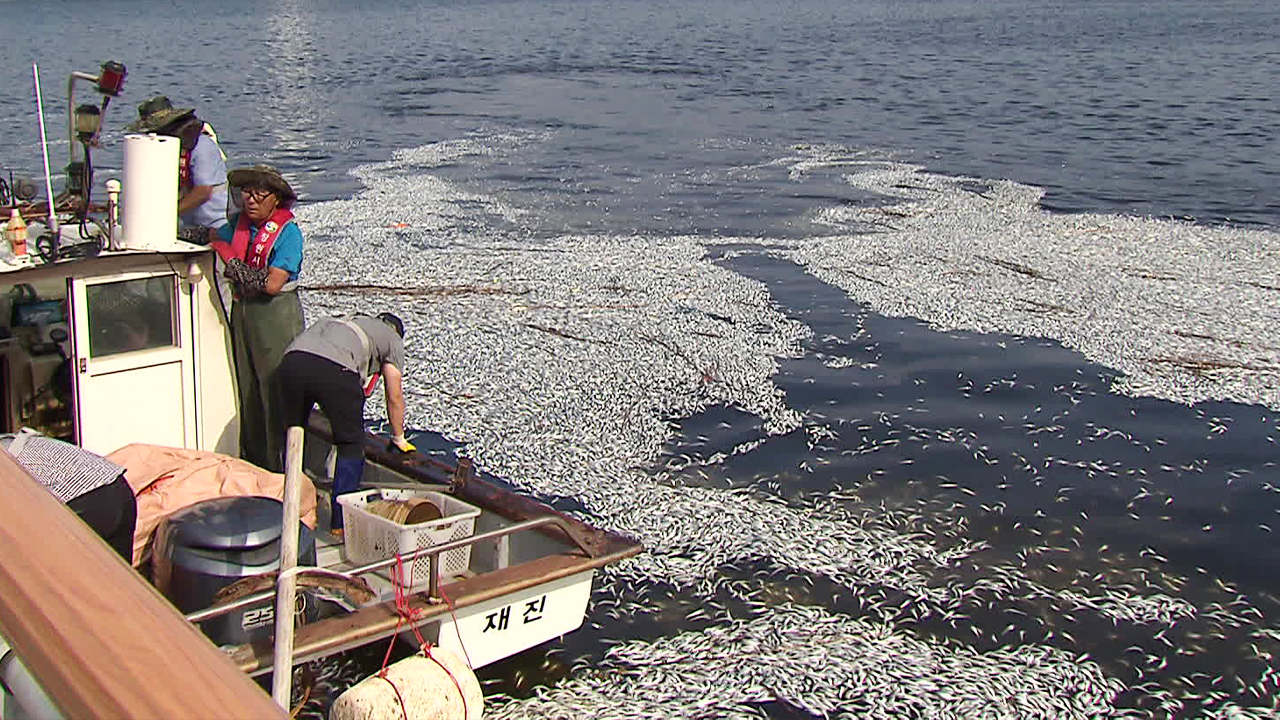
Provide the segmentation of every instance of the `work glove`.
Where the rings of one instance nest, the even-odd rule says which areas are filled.
[[[233,283],[238,294],[246,298],[264,294],[269,271],[267,267],[257,268],[251,267],[240,258],[233,258],[227,261],[223,275]]]
[[[388,453],[394,449],[398,450],[403,453],[408,453],[416,451],[416,447],[411,443],[402,435],[391,438],[387,446]]]

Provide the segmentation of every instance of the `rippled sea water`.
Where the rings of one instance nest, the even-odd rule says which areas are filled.
[[[265,161],[281,166],[304,198],[298,214],[308,242],[303,285],[308,314],[390,307],[409,320],[409,419],[420,447],[472,456],[483,471],[592,522],[639,537],[650,552],[604,574],[583,630],[482,671],[493,717],[1264,717],[1277,708],[1276,411],[1280,406],[1275,117],[1276,7],[1260,2],[780,2],[540,1],[346,4],[299,0],[268,3],[0,2],[0,24],[20,27],[0,62],[0,168],[23,176],[40,172],[30,62],[39,62],[55,168],[66,160],[64,78],[111,58],[129,65],[126,95],[111,106],[96,186],[119,172],[121,127],[141,99],[162,91],[214,124],[234,165]],[[331,691],[381,658],[350,657],[324,670]]]

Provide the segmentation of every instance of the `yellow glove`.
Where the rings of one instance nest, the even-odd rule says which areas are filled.
[[[393,447],[404,453],[408,453],[416,451],[416,447],[411,443],[402,435],[391,438],[388,449],[389,450]]]

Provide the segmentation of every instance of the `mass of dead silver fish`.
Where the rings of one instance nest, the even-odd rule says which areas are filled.
[[[492,718],[614,717],[608,709],[630,707],[635,716],[682,718],[758,718],[752,704],[781,701],[821,717],[929,717],[950,718],[999,717],[1043,718],[1104,716],[1115,711],[1110,701],[1122,688],[1094,663],[1051,648],[1033,645],[983,652],[925,642],[882,623],[833,615],[819,608],[779,604],[762,607],[759,618],[726,621],[704,631],[612,648],[602,663],[552,689],[540,689],[530,700],[502,705]]]
[[[569,678],[521,697],[493,696],[487,716],[502,718],[761,718],[761,704],[782,703],[819,717],[1066,718],[1179,716],[1193,706],[1203,718],[1266,718],[1276,711],[1280,626],[1224,584],[1219,601],[1192,604],[1175,591],[1153,592],[1148,563],[1100,556],[1093,581],[1043,582],[1070,546],[1030,545],[1015,559],[992,561],[950,503],[925,494],[912,503],[866,502],[855,488],[786,500],[762,483],[717,482],[716,469],[728,458],[752,454],[768,437],[803,432],[811,452],[796,462],[800,474],[829,453],[875,453],[884,447],[860,439],[859,426],[884,425],[898,435],[969,448],[966,431],[916,428],[907,417],[827,418],[795,411],[773,379],[781,360],[803,356],[812,331],[776,308],[765,286],[711,261],[706,237],[533,236],[518,231],[526,211],[440,181],[432,169],[461,160],[517,151],[538,136],[516,134],[429,145],[354,171],[368,188],[352,199],[300,207],[298,215],[308,242],[305,285],[376,284],[391,290],[312,290],[303,294],[309,319],[342,312],[391,310],[406,320],[408,424],[452,439],[483,470],[541,495],[574,498],[588,522],[639,538],[648,552],[604,573],[585,629],[613,648]],[[1114,390],[1186,403],[1218,397],[1280,409],[1280,319],[1274,298],[1280,243],[1277,233],[1207,228],[1175,220],[1047,213],[1037,208],[1040,190],[1015,183],[946,177],[844,151],[805,148],[777,161],[799,174],[818,167],[847,166],[849,183],[887,196],[882,205],[825,212],[822,220],[847,233],[788,243],[741,237],[748,251],[782,256],[883,314],[920,318],[940,330],[992,331],[1051,338],[1127,375]],[[1157,642],[1175,630],[1204,644],[1246,630],[1262,674],[1198,678],[1161,672],[1169,662],[1198,650]],[[665,456],[681,420],[722,405],[757,418],[760,438],[683,457]],[[1152,640],[1131,657],[1091,659],[1073,651],[1075,618],[1087,615],[1138,630]],[[679,630],[656,640],[629,637],[628,624],[637,614],[672,616]],[[727,577],[724,567],[788,568],[792,579]],[[875,367],[874,357],[831,356],[822,360],[831,369]],[[1151,357],[1212,360],[1212,372],[1198,372]],[[833,587],[859,608],[854,615],[828,608]],[[907,467],[902,477],[963,491],[962,479],[912,478]],[[1000,623],[967,621],[973,607],[989,608]],[[1026,433],[1055,432],[1052,421],[1027,421]],[[958,631],[949,637],[921,629],[929,621]],[[1026,464],[1052,472],[1053,458],[1027,458]],[[1123,470],[1100,463],[1087,471],[1116,475]],[[1085,519],[1047,517],[1066,528]],[[376,394],[366,415],[381,416]]]
[[[883,206],[824,209],[821,218],[834,227],[867,231],[810,243],[782,252],[821,279],[839,287],[883,314],[921,318],[940,330],[961,329],[1054,338],[1100,364],[1124,371],[1115,391],[1188,403],[1222,399],[1274,407],[1280,406],[1280,334],[1275,255],[1280,239],[1274,231],[1203,227],[1184,220],[1093,214],[1052,214],[1039,207],[1042,189],[1013,182],[935,175],[911,165],[866,163],[847,176],[850,185],[893,198]],[[1192,370],[1174,360],[1200,361]],[[796,164],[795,174],[811,169],[812,164]]]

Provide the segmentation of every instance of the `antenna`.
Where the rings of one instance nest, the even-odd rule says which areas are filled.
[[[33,73],[42,150],[44,163],[46,187],[48,200],[48,225],[53,234],[53,249],[55,258],[59,242],[59,227],[56,215],[54,195],[52,189],[46,134],[38,69],[37,63],[33,63]]]

